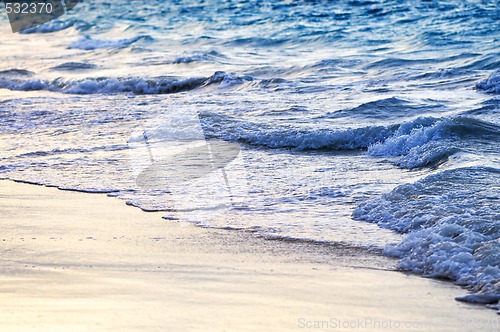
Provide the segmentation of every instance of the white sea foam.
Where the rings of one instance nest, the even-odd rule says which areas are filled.
[[[485,80],[478,82],[476,86],[479,89],[483,90],[488,93],[496,93],[496,94],[500,93],[500,70],[497,70],[494,72]]]
[[[402,124],[394,134],[385,140],[369,146],[368,153],[373,156],[381,156],[400,157],[395,163],[399,166],[405,168],[413,168],[425,166],[439,162],[460,151],[460,145],[463,145],[465,139],[481,139],[493,142],[498,141],[500,130],[496,125],[471,118],[465,117],[458,117],[456,118],[444,118],[440,119],[432,118],[420,118],[413,121]]]
[[[491,168],[471,167],[445,171],[428,177],[415,183],[401,185],[389,193],[359,205],[352,214],[355,219],[376,223],[380,226],[400,232],[405,232],[409,234],[402,243],[386,246],[386,253],[401,258],[399,265],[403,269],[433,277],[449,278],[477,293],[475,301],[490,299],[489,304],[500,297],[500,207],[497,203],[500,199],[500,170]]]
[[[443,121],[438,124],[425,127],[418,127],[411,129],[410,133],[405,133],[405,130],[398,130],[395,134],[384,141],[371,145],[368,149],[368,153],[373,156],[388,156],[393,157],[397,156],[401,157],[394,164],[404,168],[413,168],[420,167],[436,163],[445,159],[455,153],[459,152],[460,150],[451,139],[443,138]]]
[[[368,150],[368,153],[373,156],[398,156],[407,154],[413,149],[421,146],[429,142],[441,139],[440,124],[436,125],[438,120],[429,116],[428,118],[420,118],[416,120],[402,124],[395,132],[392,136],[382,142],[371,145]]]

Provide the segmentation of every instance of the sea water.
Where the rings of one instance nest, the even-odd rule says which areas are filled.
[[[6,14],[0,11],[3,32],[0,45],[0,177],[82,191],[109,193],[147,211],[164,211],[165,218],[191,222],[201,226],[250,231],[266,237],[337,243],[379,249],[400,259],[400,268],[433,277],[449,278],[475,292],[464,299],[495,305],[500,298],[500,129],[499,111],[500,73],[500,12],[497,0],[365,1],[214,1],[83,1],[65,16],[17,34],[10,33]]]

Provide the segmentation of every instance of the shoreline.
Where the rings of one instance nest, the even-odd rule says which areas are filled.
[[[442,331],[471,330],[497,331],[499,319],[495,312],[482,306],[458,302],[454,298],[465,294],[466,290],[447,282],[423,278],[397,271],[395,259],[371,253],[366,249],[260,238],[248,233],[198,227],[187,223],[162,219],[162,212],[144,212],[115,198],[11,181],[3,179],[0,183],[0,224],[2,228],[0,315],[0,323],[4,331],[57,330],[139,331],[172,330],[208,331],[233,330],[315,330],[319,329],[382,330],[386,329],[419,331],[438,328]],[[350,323],[347,329],[341,325]]]

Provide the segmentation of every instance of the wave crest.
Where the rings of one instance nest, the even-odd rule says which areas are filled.
[[[485,294],[495,294],[498,302],[500,291],[498,287],[500,281],[500,212],[498,202],[500,198],[500,170],[486,167],[471,167],[444,171],[413,183],[401,185],[381,197],[360,204],[353,212],[353,219],[376,223],[381,227],[409,234],[402,243],[386,246],[386,253],[401,258],[399,265],[403,269],[433,277],[438,277],[451,279],[473,291]]]
[[[152,37],[145,35],[147,36],[137,36],[132,38],[116,40],[108,40],[94,39],[86,36],[74,42],[67,47],[69,49],[94,50],[97,49],[120,48],[126,47],[142,39],[152,41],[153,39]]]
[[[413,168],[426,166],[438,163],[445,160],[450,156],[460,151],[467,144],[467,140],[482,140],[490,142],[498,142],[500,138],[500,129],[497,125],[466,117],[459,117],[450,119],[444,118],[422,117],[400,124],[385,126],[375,126],[338,130],[327,128],[304,128],[299,129],[287,127],[276,128],[275,126],[263,125],[238,120],[225,116],[205,112],[202,117],[205,133],[208,137],[212,137],[244,143],[255,146],[274,149],[317,150],[347,150],[366,149],[369,155],[377,157],[399,157],[395,164],[404,168]]]
[[[496,94],[500,93],[500,70],[498,70],[494,72],[485,80],[481,81],[476,84],[476,88],[477,88],[486,92],[487,93],[492,93]]]
[[[23,80],[17,77],[11,77],[11,75],[0,75],[0,88],[22,91],[29,91],[40,90],[67,93],[70,94],[111,94],[124,93],[147,94],[166,94],[187,91],[217,83],[222,88],[237,84],[241,84],[253,80],[248,76],[241,77],[231,73],[221,72],[216,72],[211,77],[189,78],[182,79],[169,77],[158,77],[149,79],[141,78],[91,78],[79,80],[70,80],[56,79],[51,81],[36,79],[31,79]]]

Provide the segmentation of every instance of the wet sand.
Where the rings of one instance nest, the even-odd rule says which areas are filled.
[[[0,325],[2,331],[220,331],[382,330],[423,331],[428,330],[451,331],[498,331],[499,319],[494,310],[455,301],[454,297],[463,295],[467,292],[450,283],[413,276],[396,271],[396,261],[369,250],[335,245],[267,240],[250,233],[199,228],[183,222],[164,220],[161,213],[147,213],[103,194],[86,194],[0,180],[0,272]]]

